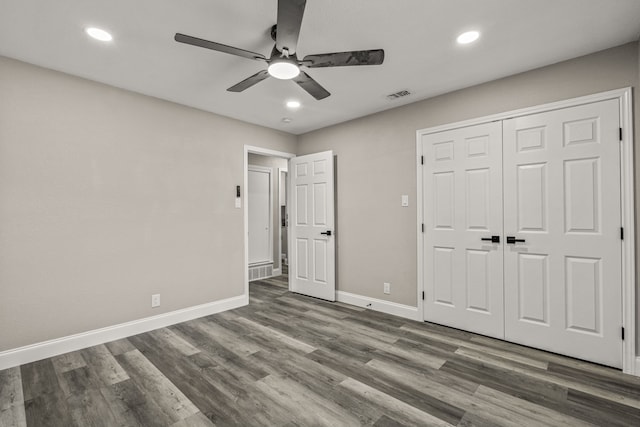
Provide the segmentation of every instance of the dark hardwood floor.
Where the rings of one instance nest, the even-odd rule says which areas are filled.
[[[339,303],[329,303],[287,292],[285,280],[277,278],[250,284],[250,305],[242,308],[14,368],[0,371],[0,426],[354,426],[447,425],[470,426],[578,426],[583,425],[640,426],[640,379],[599,366],[427,323],[419,323]]]

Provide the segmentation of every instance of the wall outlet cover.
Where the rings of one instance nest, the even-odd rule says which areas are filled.
[[[160,305],[160,294],[153,294],[151,298],[151,306],[152,308],[159,307]]]

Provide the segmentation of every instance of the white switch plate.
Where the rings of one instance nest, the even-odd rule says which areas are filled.
[[[390,294],[390,285],[392,284],[388,283],[384,283],[383,286],[384,284],[384,293],[386,294]]]
[[[239,197],[238,196],[235,200],[235,208],[241,208],[241,198]]]
[[[160,294],[153,294],[151,298],[151,306],[152,308],[159,307],[160,305]]]
[[[401,199],[402,199],[401,205],[403,206],[401,207],[408,207],[409,205],[409,196],[407,195],[402,195]]]

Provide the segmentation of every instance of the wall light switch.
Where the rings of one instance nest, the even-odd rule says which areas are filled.
[[[239,197],[238,196],[235,200],[235,208],[241,208],[241,198]]]
[[[403,206],[401,207],[408,207],[409,205],[409,196],[407,195],[402,195],[401,199],[402,199],[401,205]]]

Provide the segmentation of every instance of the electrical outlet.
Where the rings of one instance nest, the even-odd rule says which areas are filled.
[[[160,294],[153,294],[151,297],[151,307],[154,308],[159,307],[160,305]]]
[[[391,284],[389,283],[384,283],[384,293],[386,294],[390,294],[390,288]]]

